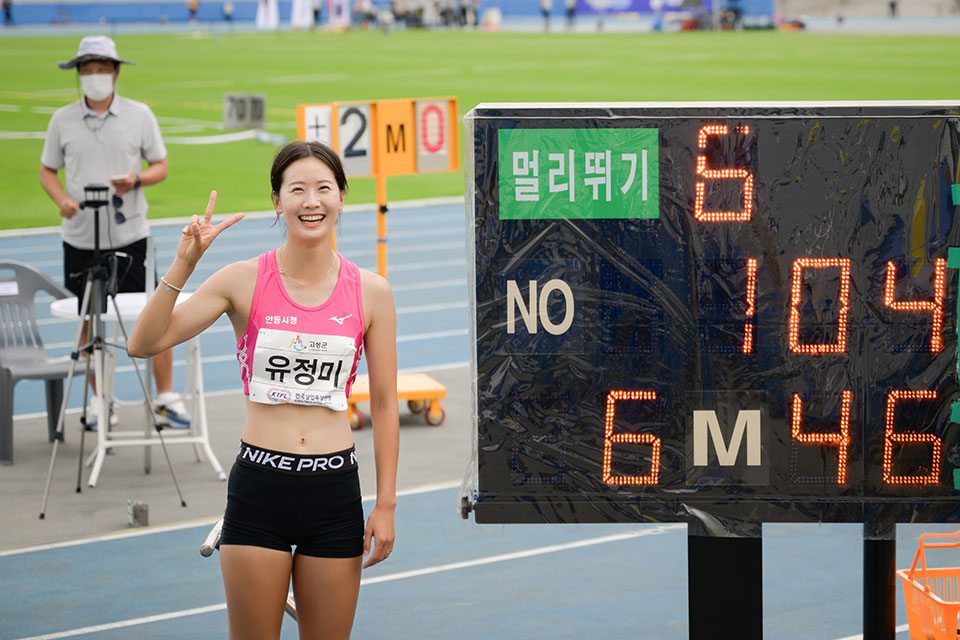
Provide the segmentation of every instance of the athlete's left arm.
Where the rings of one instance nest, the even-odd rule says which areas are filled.
[[[377,502],[367,521],[364,543],[364,554],[370,554],[363,567],[369,567],[385,559],[391,552],[395,540],[394,515],[396,504],[396,481],[399,447],[399,424],[397,396],[396,313],[392,292],[386,280],[368,271],[361,271],[364,314],[366,325],[364,340],[370,388],[370,412],[372,421],[377,482]],[[371,537],[376,543],[371,550]]]

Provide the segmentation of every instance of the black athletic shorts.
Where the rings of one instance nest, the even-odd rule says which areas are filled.
[[[146,280],[145,262],[146,258],[147,239],[143,238],[127,246],[101,251],[101,259],[108,268],[112,270],[112,264],[115,259],[116,287],[115,292],[144,292]],[[79,313],[86,281],[87,269],[94,265],[94,251],[77,248],[63,242],[64,258],[64,286],[78,298],[78,313]],[[106,300],[104,296],[101,312],[106,310]],[[124,254],[113,257],[117,253]]]
[[[241,442],[241,450],[231,470],[228,483],[228,494],[221,539],[221,545],[248,545],[288,551],[296,547],[296,553],[317,557],[346,558],[363,555],[364,521],[357,462],[354,448],[338,452],[315,455],[303,455],[267,450]]]

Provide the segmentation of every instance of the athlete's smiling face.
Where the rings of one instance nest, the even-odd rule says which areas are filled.
[[[291,234],[317,233],[325,236],[334,226],[344,201],[344,195],[338,187],[334,173],[324,162],[313,156],[308,156],[291,163],[284,171],[280,192],[273,195],[276,210],[284,219]]]

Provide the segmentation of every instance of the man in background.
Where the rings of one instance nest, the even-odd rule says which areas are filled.
[[[114,42],[106,36],[87,36],[81,40],[76,56],[68,62],[58,63],[61,69],[76,69],[83,94],[80,100],[58,109],[51,117],[42,153],[39,177],[41,185],[58,208],[63,219],[61,229],[64,254],[64,282],[67,289],[82,300],[88,267],[92,266],[95,245],[93,211],[78,209],[87,184],[108,184],[112,186],[109,205],[100,209],[100,246],[105,255],[116,255],[118,292],[143,292],[146,284],[147,204],[143,188],[163,181],[168,175],[166,152],[155,116],[147,105],[117,95],[115,89],[121,64],[134,64],[118,57]],[[158,393],[154,403],[158,416],[173,427],[189,428],[190,418],[178,394],[172,391],[172,350],[154,357],[153,366]],[[87,428],[96,428],[99,398],[94,393],[87,419]],[[65,186],[61,184],[58,173],[63,168]],[[111,425],[117,419],[111,410]]]

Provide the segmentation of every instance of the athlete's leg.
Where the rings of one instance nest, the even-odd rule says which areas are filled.
[[[229,544],[220,546],[220,560],[227,602],[230,640],[259,640],[279,638],[293,562],[292,553],[255,546]]]
[[[296,554],[294,558],[293,581],[299,630],[301,640],[347,640],[350,636],[359,592],[362,556],[351,558],[322,558]]]

